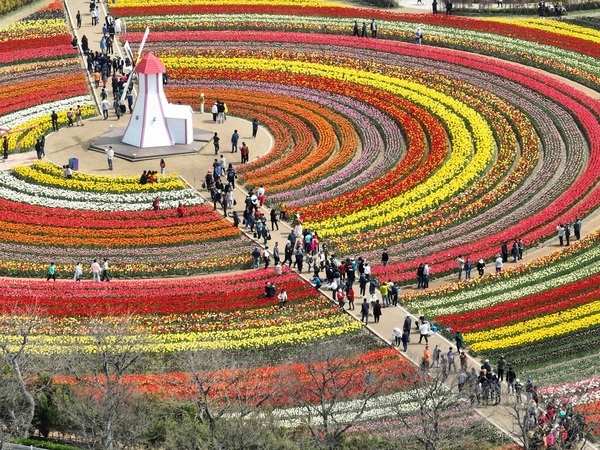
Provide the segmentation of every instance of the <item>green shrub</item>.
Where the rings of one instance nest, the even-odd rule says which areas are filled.
[[[81,449],[69,445],[61,444],[49,441],[38,439],[20,439],[16,442],[22,445],[32,446],[45,449],[52,450],[81,450]]]

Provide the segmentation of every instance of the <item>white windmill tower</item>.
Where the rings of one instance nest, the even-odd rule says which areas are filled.
[[[166,68],[157,57],[149,52],[134,69],[138,75],[139,85],[138,96],[130,120],[123,137],[122,142],[141,148],[152,147],[170,146],[174,144],[167,121],[166,115],[168,103],[164,94],[162,74],[166,72]]]
[[[138,94],[130,120],[121,142],[141,148],[173,146],[175,144],[190,144],[193,140],[193,109],[187,105],[177,105],[169,104],[163,90],[163,75],[166,71],[165,65],[154,55],[150,52],[136,65],[134,70],[138,75]],[[140,55],[149,32],[149,28],[147,28],[138,53]],[[125,96],[129,86],[125,86],[123,96]],[[128,84],[132,77],[131,75],[128,80]]]

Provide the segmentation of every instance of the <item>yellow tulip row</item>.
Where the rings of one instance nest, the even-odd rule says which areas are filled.
[[[267,348],[285,345],[298,345],[355,332],[361,329],[361,324],[342,314],[278,326],[244,329],[218,330],[220,331],[138,335],[119,337],[112,335],[104,339],[107,345],[114,346],[115,350],[128,348],[138,352],[161,353],[170,353],[204,349],[224,349],[231,350]],[[35,354],[95,353],[100,350],[97,346],[95,336],[64,335],[60,336],[32,335],[29,340],[29,353]],[[15,336],[0,336],[0,340],[16,347],[20,340]]]
[[[485,119],[467,105],[447,95],[408,80],[390,77],[382,74],[370,73],[359,70],[298,61],[264,60],[245,58],[222,58],[166,57],[164,62],[168,67],[179,68],[212,68],[234,70],[258,70],[311,75],[336,80],[341,80],[377,88],[405,98],[424,107],[442,120],[446,125],[452,145],[451,155],[437,172],[417,186],[399,196],[383,202],[376,207],[366,208],[353,214],[320,222],[305,224],[309,228],[319,230],[320,234],[325,237],[350,234],[358,231],[389,224],[417,214],[427,209],[440,204],[467,186],[486,170],[495,155],[495,144],[492,131]]]
[[[600,299],[591,303],[565,311],[560,312],[492,330],[487,330],[482,332],[468,333],[463,336],[469,344],[470,348],[475,352],[494,351],[540,341],[565,335],[580,330],[600,325]]]
[[[38,117],[18,123],[15,127],[22,131],[14,132],[8,135],[9,148],[15,148],[18,144],[23,149],[33,149],[38,138],[42,135],[48,134],[51,130],[51,121],[48,114],[42,117]],[[91,104],[81,104],[82,114],[84,118],[95,116],[97,112],[95,106]],[[56,111],[59,116],[59,126],[65,126],[67,122],[66,116],[67,110],[61,110]]]
[[[166,190],[177,190],[186,188],[185,183],[174,173],[160,177],[160,183],[143,185],[139,184],[139,177],[114,177],[90,175],[78,172],[74,173],[72,179],[68,179],[64,178],[61,168],[45,161],[39,161],[31,166],[18,166],[13,169],[14,173],[20,178],[27,180],[33,183],[48,186],[73,190],[101,192],[125,193],[152,192]]]
[[[600,43],[600,31],[590,28],[583,27],[571,24],[567,21],[563,21],[539,19],[526,19],[522,18],[518,19],[504,18],[491,18],[490,20],[494,22],[507,24],[516,26],[520,26],[524,28],[542,30],[555,34],[573,37],[596,43]]]
[[[48,37],[60,35],[69,34],[69,29],[67,28],[65,20],[61,18],[62,19],[44,19],[31,21],[18,21],[0,29],[0,42],[16,39],[22,39],[24,35],[30,38],[44,37]]]

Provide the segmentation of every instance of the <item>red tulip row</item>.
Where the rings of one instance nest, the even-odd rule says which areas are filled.
[[[182,314],[205,311],[227,311],[259,308],[273,304],[273,299],[264,298],[266,281],[276,282],[277,289],[286,288],[292,302],[312,298],[316,295],[314,288],[302,281],[295,273],[287,272],[282,276],[274,278],[271,271],[255,271],[245,274],[239,274],[235,277],[225,275],[221,276],[180,280],[142,281],[129,281],[110,283],[70,283],[67,290],[64,283],[50,284],[40,281],[7,280],[0,298],[0,313],[13,313],[16,304],[33,308],[37,314],[62,317],[67,316],[87,316],[133,314]]]
[[[30,61],[35,61],[60,58],[60,57],[76,55],[76,51],[70,45],[71,36],[66,35],[59,38],[66,43],[64,44],[38,47],[25,50],[19,49],[15,49],[8,51],[0,52],[0,64],[19,63]],[[15,43],[25,42],[27,41],[18,41]]]
[[[173,209],[167,209],[156,211],[151,210],[151,205],[148,205],[149,211],[131,212],[114,212],[74,210],[59,208],[53,208],[24,204],[0,199],[0,211],[2,215],[1,223],[31,225],[35,224],[45,227],[60,227],[64,229],[74,228],[79,229],[110,229],[127,230],[135,228],[165,228],[184,225],[207,224],[217,221],[221,222],[222,216],[213,210],[213,206],[208,205],[187,206],[184,217],[178,218],[174,213]],[[227,226],[227,222],[223,222],[221,226]]]

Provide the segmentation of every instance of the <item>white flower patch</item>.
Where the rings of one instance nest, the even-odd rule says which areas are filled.
[[[75,107],[78,105],[95,105],[90,96],[86,95],[87,96],[79,96],[48,103],[38,105],[12,113],[0,117],[0,128],[11,129],[18,127],[21,124],[32,120],[41,117],[49,116],[52,110],[59,111]]]
[[[192,189],[182,189],[170,191],[119,194],[69,190],[31,184],[16,178],[6,171],[0,171],[0,197],[13,201],[46,207],[57,208],[102,211],[137,211],[150,209],[152,202],[156,196],[160,196],[163,208],[174,208],[181,202],[186,202],[189,206],[204,204],[203,199]]]

